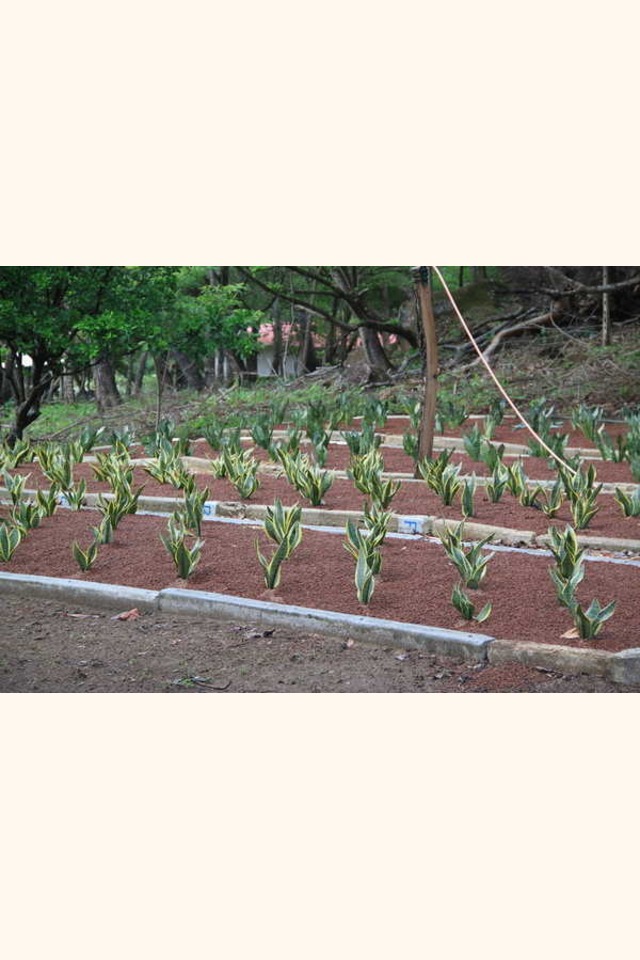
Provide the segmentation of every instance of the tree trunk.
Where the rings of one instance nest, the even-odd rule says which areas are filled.
[[[312,315],[307,313],[304,326],[303,341],[300,353],[300,360],[302,371],[306,373],[313,372],[317,367],[317,358],[312,333]]]
[[[359,332],[362,342],[368,367],[368,378],[371,382],[386,380],[393,369],[393,367],[389,361],[383,348],[377,331],[369,327],[360,327]]]
[[[284,359],[283,350],[282,322],[279,309],[274,314],[272,323],[273,327],[273,336],[274,334],[273,345],[274,349],[272,363],[272,371],[277,376],[282,376],[284,372],[283,365]]]
[[[68,404],[73,404],[75,400],[74,381],[73,375],[68,373],[62,375],[60,378],[60,397],[63,403]]]
[[[94,379],[97,408],[99,413],[103,413],[121,404],[122,400],[115,379],[115,373],[109,358],[104,358],[95,364],[93,373]]]
[[[170,352],[171,358],[177,365],[184,380],[189,388],[198,392],[202,391],[205,385],[203,377],[195,360],[194,360],[179,350],[174,348]]]
[[[141,394],[149,358],[149,351],[146,350],[142,353],[132,386],[132,396],[137,398]]]

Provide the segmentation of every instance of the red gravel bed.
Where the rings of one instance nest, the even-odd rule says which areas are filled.
[[[496,442],[514,443],[527,445],[530,435],[515,417],[505,416],[503,421],[495,430],[491,439]],[[586,438],[581,432],[573,429],[569,420],[560,422],[560,426],[554,429],[552,433],[563,434],[568,434],[568,447],[590,447],[596,449],[593,443]],[[376,427],[377,432],[388,435],[401,435],[412,428],[408,416],[388,419],[383,427]],[[444,431],[445,436],[455,436],[460,437],[464,434],[469,433],[476,425],[482,430],[483,418],[469,418],[461,425],[457,427],[447,425]],[[617,424],[607,423],[604,430],[615,443],[616,436],[627,434],[628,428],[626,424]],[[350,427],[339,429],[361,430],[361,422],[358,418]]]
[[[550,526],[564,526],[572,521],[569,507],[566,502],[552,521],[539,510],[523,507],[507,492],[498,504],[490,502],[486,491],[478,486],[475,496],[475,514],[472,521],[503,527],[546,533]],[[455,520],[462,520],[458,497],[451,507],[444,507],[439,497],[421,481],[404,481],[392,504],[394,512],[405,515],[426,515]],[[622,510],[611,495],[601,495],[599,501],[600,509],[584,532],[588,535],[629,539],[640,539],[640,517],[623,517]],[[259,488],[247,503],[272,504],[278,497],[288,506],[298,503],[309,506],[284,477],[261,475]],[[325,497],[324,510],[362,510],[366,498],[356,490],[349,479],[336,479]],[[216,501],[237,501],[241,499],[232,484],[227,479],[217,479],[207,474],[197,474],[197,482],[201,490],[208,486],[210,499]],[[182,493],[173,486],[156,482],[140,466],[134,469],[134,485],[144,485],[144,496],[182,498]],[[74,473],[75,480],[86,479],[88,491],[109,492],[109,484],[96,481],[91,465],[84,463],[76,466]],[[15,471],[30,474],[28,487],[48,489],[49,481],[40,474],[35,463]]]
[[[617,483],[634,483],[629,464],[625,462],[619,463],[608,461],[597,460],[593,462],[596,468],[598,482]],[[526,474],[534,480],[555,480],[558,474],[550,468],[546,459],[528,456],[517,457],[505,456],[505,464],[512,464],[518,460],[522,462]],[[386,472],[414,474],[414,460],[401,449],[382,445],[381,450]],[[350,454],[346,444],[332,443],[329,447],[326,468],[334,470],[345,470],[349,468]],[[450,463],[461,465],[463,475],[474,473],[478,476],[488,476],[492,473],[483,461],[475,461],[465,453],[454,452]],[[217,457],[205,441],[197,441],[192,444],[191,456],[208,459]],[[263,462],[270,462],[266,452],[260,448],[255,447],[253,451],[256,458]],[[249,450],[253,445],[245,441],[244,448]],[[311,448],[303,445],[303,452],[309,452]],[[589,460],[587,466],[593,461]]]
[[[153,589],[177,586],[345,612],[485,633],[501,638],[615,651],[640,645],[637,611],[640,594],[640,566],[589,561],[579,596],[586,603],[595,596],[604,603],[617,598],[618,608],[595,642],[567,639],[562,636],[572,625],[568,613],[558,605],[548,573],[550,557],[498,551],[490,563],[485,587],[472,593],[478,610],[489,599],[495,608],[489,621],[479,626],[462,620],[449,601],[457,575],[439,544],[421,540],[388,539],[383,547],[383,571],[368,609],[358,604],[355,594],[353,561],[343,546],[343,535],[304,530],[302,545],[283,567],[282,580],[275,597],[265,589],[254,546],[256,538],[267,541],[258,527],[211,522],[204,525],[204,546],[201,563],[188,583],[176,579],[174,566],[159,537],[166,529],[166,519],[146,516],[127,517],[117,529],[114,543],[101,546],[93,569],[83,575],[70,554],[74,539],[87,547],[92,537],[91,527],[97,522],[95,512],[60,510],[27,535],[9,563],[1,564],[4,571],[97,581]]]

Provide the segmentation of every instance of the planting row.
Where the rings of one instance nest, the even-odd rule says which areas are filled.
[[[491,551],[489,543],[466,544],[462,528],[447,532],[440,543],[385,535],[385,516],[372,510],[358,523],[333,534],[300,528],[299,515],[275,503],[262,528],[225,522],[198,523],[198,499],[189,494],[171,519],[128,514],[118,516],[86,510],[59,510],[20,536],[20,543],[1,568],[13,572],[77,578],[157,589],[173,585],[353,613],[366,611],[375,616],[458,629],[481,630],[497,637],[618,650],[639,645],[637,607],[640,572],[638,565],[586,560],[570,528],[555,534],[551,556]],[[6,507],[0,529],[0,545],[17,526]],[[107,517],[111,533],[104,537]]]
[[[472,477],[463,478],[460,464],[454,462],[448,449],[418,464],[421,481],[403,481],[386,478],[384,457],[378,445],[351,452],[347,479],[337,479],[332,471],[322,468],[296,446],[283,442],[269,449],[273,462],[272,474],[261,473],[259,460],[235,437],[222,444],[218,457],[206,461],[198,475],[186,468],[178,446],[165,439],[157,448],[155,459],[143,466],[133,464],[127,447],[119,441],[112,450],[97,453],[96,463],[75,462],[84,455],[80,445],[42,445],[31,451],[38,461],[4,471],[4,483],[16,503],[29,485],[64,497],[69,506],[81,506],[88,491],[116,493],[121,486],[153,496],[170,496],[182,490],[207,490],[207,497],[214,500],[251,499],[270,504],[277,498],[290,505],[301,502],[330,509],[360,510],[364,500],[373,507],[407,515],[434,515],[452,519],[472,519],[488,524],[543,533],[549,525],[566,524],[601,536],[640,539],[640,487],[628,492],[619,488],[615,496],[602,495],[594,463],[583,464],[576,470],[558,465],[554,485],[544,487],[528,480],[521,461],[505,462],[495,447],[492,472],[482,487]]]

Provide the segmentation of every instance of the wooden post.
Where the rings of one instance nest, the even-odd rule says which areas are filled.
[[[430,267],[413,267],[412,272],[416,284],[419,309],[422,324],[426,354],[426,371],[424,397],[419,433],[418,458],[432,457],[435,424],[438,366],[438,350],[436,326],[432,303]]]
[[[602,346],[609,346],[611,343],[611,330],[610,303],[609,292],[605,289],[602,294]],[[602,266],[602,284],[605,288],[609,282],[609,268],[606,266]]]

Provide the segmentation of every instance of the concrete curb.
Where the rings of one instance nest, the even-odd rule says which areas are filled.
[[[487,649],[492,637],[420,625],[296,606],[183,589],[165,589],[159,593],[159,609],[164,612],[193,615],[201,614],[221,619],[247,617],[269,625],[293,627],[316,633],[322,633],[335,637],[356,639],[374,644],[424,650],[448,656],[457,656],[477,661],[487,660]]]
[[[139,607],[139,609],[152,610],[157,608],[157,592],[149,590],[116,585],[70,579],[0,572],[0,592],[10,594],[37,597],[48,599],[72,599],[77,602],[90,602],[101,606],[125,608]]]
[[[479,538],[494,534],[493,543],[513,546],[548,547],[550,541],[547,534],[537,534],[533,531],[499,527],[466,520],[465,533],[469,539]],[[462,521],[427,515],[409,515],[393,514],[389,528],[391,532],[426,536],[435,535],[447,528],[455,528]],[[239,501],[206,501],[204,519],[211,521],[219,517],[262,521],[269,505]],[[357,520],[362,517],[361,511],[341,510],[326,510],[321,508],[303,507],[302,522],[309,526],[346,527],[347,519]],[[607,537],[578,533],[578,542],[588,549],[612,552],[625,552],[640,553],[640,540]],[[141,495],[138,502],[138,511],[169,515],[183,503],[182,498],[160,497],[147,497]],[[98,494],[89,492],[86,496],[86,507],[95,508]],[[0,503],[6,502],[3,495],[8,493],[0,488]],[[25,490],[25,496],[35,496],[35,490]],[[100,494],[107,499],[114,498],[112,493]]]
[[[204,616],[214,619],[245,619],[267,625],[291,627],[338,638],[351,638],[374,645],[416,649],[436,654],[492,664],[516,662],[564,673],[582,673],[610,680],[621,685],[640,685],[640,648],[629,649],[618,653],[520,641],[500,640],[487,635],[475,634],[435,627],[250,599],[237,596],[175,588],[154,591],[102,583],[0,572],[0,593],[54,599],[118,609],[136,608],[179,615]]]

